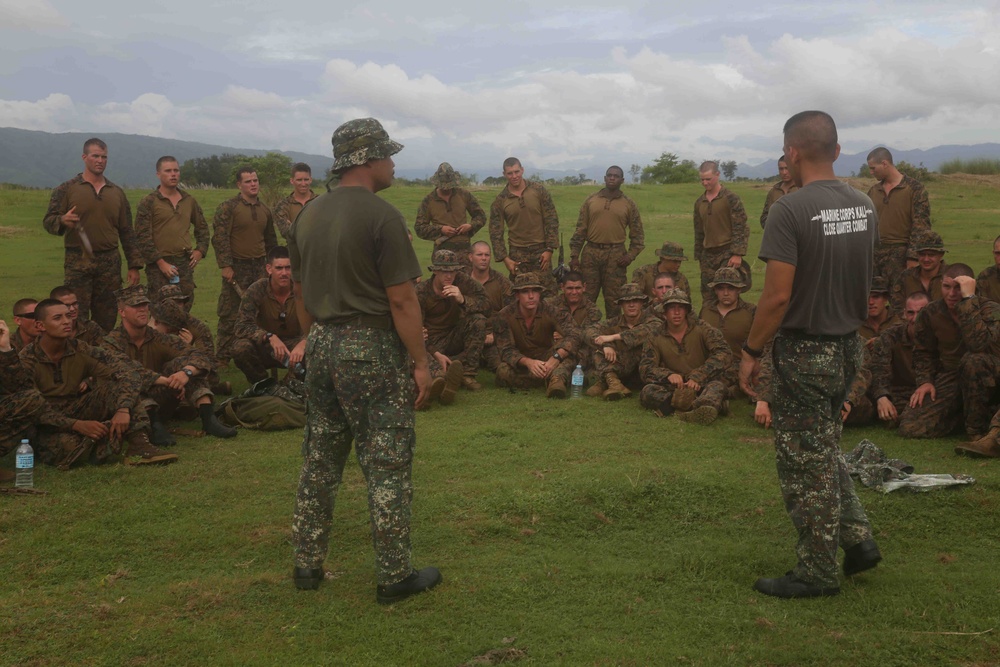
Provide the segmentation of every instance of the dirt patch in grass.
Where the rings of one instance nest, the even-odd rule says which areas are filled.
[[[4,226],[0,225],[0,238],[11,238],[25,233],[25,230],[19,227],[8,226]]]

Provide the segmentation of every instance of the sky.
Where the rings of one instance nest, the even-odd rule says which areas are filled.
[[[332,130],[350,118],[374,116],[406,147],[396,158],[397,167],[432,169],[443,160],[461,169],[500,167],[505,156],[517,155],[530,173],[533,169],[576,169],[595,164],[648,164],[665,151],[691,160],[720,159],[755,164],[781,155],[781,126],[792,113],[815,107],[833,114],[845,153],[862,152],[882,143],[902,150],[1000,141],[1000,2],[881,2],[854,0],[791,3],[590,1],[422,2],[211,2],[0,0],[0,126],[54,132],[123,132],[249,148],[293,150],[330,156]]]

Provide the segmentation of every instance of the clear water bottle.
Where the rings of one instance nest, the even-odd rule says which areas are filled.
[[[33,450],[28,439],[22,439],[20,444],[16,451],[16,467],[15,488],[33,488],[33,475],[34,461]]]
[[[180,278],[179,274],[173,274],[169,279],[169,283],[172,284],[179,284],[180,282]],[[171,268],[175,270],[176,272],[177,268],[177,267],[172,265]]]
[[[572,374],[571,381],[571,399],[577,399],[582,396],[584,381],[584,373],[581,365],[577,364]]]

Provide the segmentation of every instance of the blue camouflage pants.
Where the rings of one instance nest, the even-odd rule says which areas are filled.
[[[307,417],[303,445],[303,462],[295,505],[293,532],[296,567],[319,568],[327,556],[334,504],[353,439],[358,461],[367,483],[368,503],[378,585],[396,584],[410,574],[410,523],[412,451],[415,443],[413,402],[415,397],[408,355],[395,330],[349,325],[316,324],[312,325],[307,344]]]
[[[801,580],[824,587],[838,587],[837,546],[847,548],[871,537],[871,529],[863,508],[855,492],[839,443],[842,428],[840,410],[854,376],[861,365],[863,343],[856,334],[837,340],[817,340],[780,332],[774,341],[773,412],[777,470],[785,506],[798,533],[796,552],[799,560],[792,573]]]

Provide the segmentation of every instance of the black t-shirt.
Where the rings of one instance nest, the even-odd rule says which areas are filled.
[[[761,259],[785,262],[796,267],[790,303],[781,326],[815,335],[844,335],[856,330],[867,317],[867,303],[872,272],[873,249],[878,237],[878,220],[872,203],[868,196],[839,181],[829,180],[814,182],[779,199],[770,209],[759,253]]]
[[[404,218],[396,208],[364,188],[339,186],[311,201],[296,218],[289,231],[288,238],[293,280],[302,283],[304,302],[308,311],[318,320],[343,320],[360,315],[388,315],[390,311],[385,288],[406,282],[422,275],[420,266],[408,237]]]

